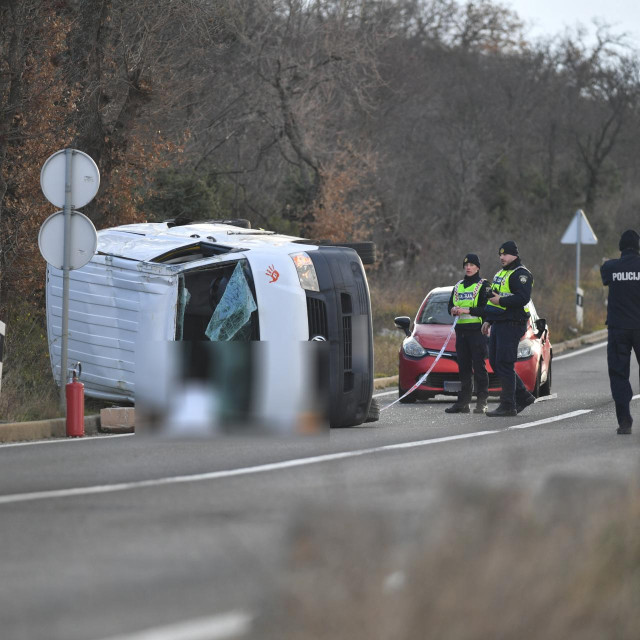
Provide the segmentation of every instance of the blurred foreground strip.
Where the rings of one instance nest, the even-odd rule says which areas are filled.
[[[245,637],[251,628],[251,616],[241,611],[234,611],[221,615],[195,619],[167,626],[153,628],[129,634],[125,634],[103,639],[101,640],[224,640]]]
[[[472,484],[446,486],[427,508],[434,487],[424,489],[423,509],[418,499],[403,507],[309,507],[293,516],[289,532],[290,544],[275,606],[256,632],[262,640],[420,640],[426,638],[473,640],[496,638],[527,640],[594,640],[598,639],[637,640],[640,623],[640,489],[638,479],[628,484],[604,477],[553,476],[539,490],[494,488]]]
[[[143,342],[137,349],[135,431],[140,434],[168,437],[203,437],[225,435],[283,435],[320,433],[328,429],[328,344],[315,342]]]

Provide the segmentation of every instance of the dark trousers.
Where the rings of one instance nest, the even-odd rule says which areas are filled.
[[[486,369],[485,360],[487,356],[487,341],[485,336],[478,331],[466,332],[456,330],[456,351],[461,383],[461,388],[458,398],[458,402],[467,404],[471,401],[472,391],[472,374],[474,379],[476,392],[478,401],[486,400],[488,396],[488,375]]]
[[[518,402],[522,402],[530,395],[521,379],[516,373],[514,366],[517,359],[517,351],[520,339],[526,330],[526,323],[497,322],[492,324],[489,343],[489,360],[494,372],[500,377],[502,389],[500,396],[500,403],[510,408],[515,408]]]
[[[640,364],[640,329],[621,329],[609,328],[608,333],[607,355],[608,369],[611,391],[616,410],[616,415],[619,425],[622,418],[630,418],[630,403],[632,396],[632,388],[629,380],[630,374],[630,366],[631,350],[635,351],[636,359]]]

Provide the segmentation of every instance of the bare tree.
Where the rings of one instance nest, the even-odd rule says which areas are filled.
[[[612,36],[606,27],[602,26],[597,31],[597,42],[592,48],[586,47],[580,38],[564,40],[562,66],[572,97],[571,107],[577,117],[572,118],[571,128],[586,174],[584,189],[584,205],[590,212],[595,210],[600,189],[607,172],[606,164],[620,138],[625,125],[640,104],[640,68],[637,55],[629,51],[623,37]]]

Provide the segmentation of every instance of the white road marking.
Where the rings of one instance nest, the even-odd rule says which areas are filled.
[[[44,491],[0,496],[0,504],[16,503],[39,500],[110,493],[142,488],[203,481],[268,472],[351,458],[378,453],[425,446],[485,436],[508,431],[513,428],[527,428],[570,418],[590,412],[592,410],[580,410],[520,425],[493,430],[482,431],[417,441],[413,441],[357,450],[341,452],[248,467],[183,476],[169,477],[123,483]]]
[[[71,438],[49,439],[23,442],[19,442],[0,444],[0,448],[36,445],[45,444],[56,444],[74,442],[87,442],[99,439],[115,438],[135,435],[132,433],[125,434],[115,434],[95,436],[89,436],[81,438]]]
[[[199,618],[171,625],[149,629],[138,632],[110,637],[102,640],[220,640],[239,637],[248,633],[251,626],[251,616],[241,611],[233,611],[228,613],[211,617]]]
[[[550,400],[557,399],[557,393],[555,393],[545,396],[541,396],[537,398],[536,397],[535,403],[545,402]]]
[[[553,357],[553,362],[558,361],[563,359],[572,357],[580,355],[603,347],[607,345],[607,342],[603,342],[598,344],[575,351],[566,354]]]
[[[514,425],[507,428],[507,430],[520,429],[525,429],[540,425],[558,421],[585,414],[590,412],[593,410],[578,410],[565,414],[559,415],[533,422],[520,425]]]

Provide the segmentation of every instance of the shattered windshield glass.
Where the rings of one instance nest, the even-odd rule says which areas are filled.
[[[179,284],[178,307],[176,317],[177,321],[176,332],[176,340],[182,340],[184,331],[184,319],[186,308],[189,302],[191,295],[185,285],[183,276],[182,278],[181,276]]]
[[[214,341],[249,340],[251,336],[251,314],[257,307],[242,267],[238,262],[223,294],[211,317],[205,333],[209,340]]]

